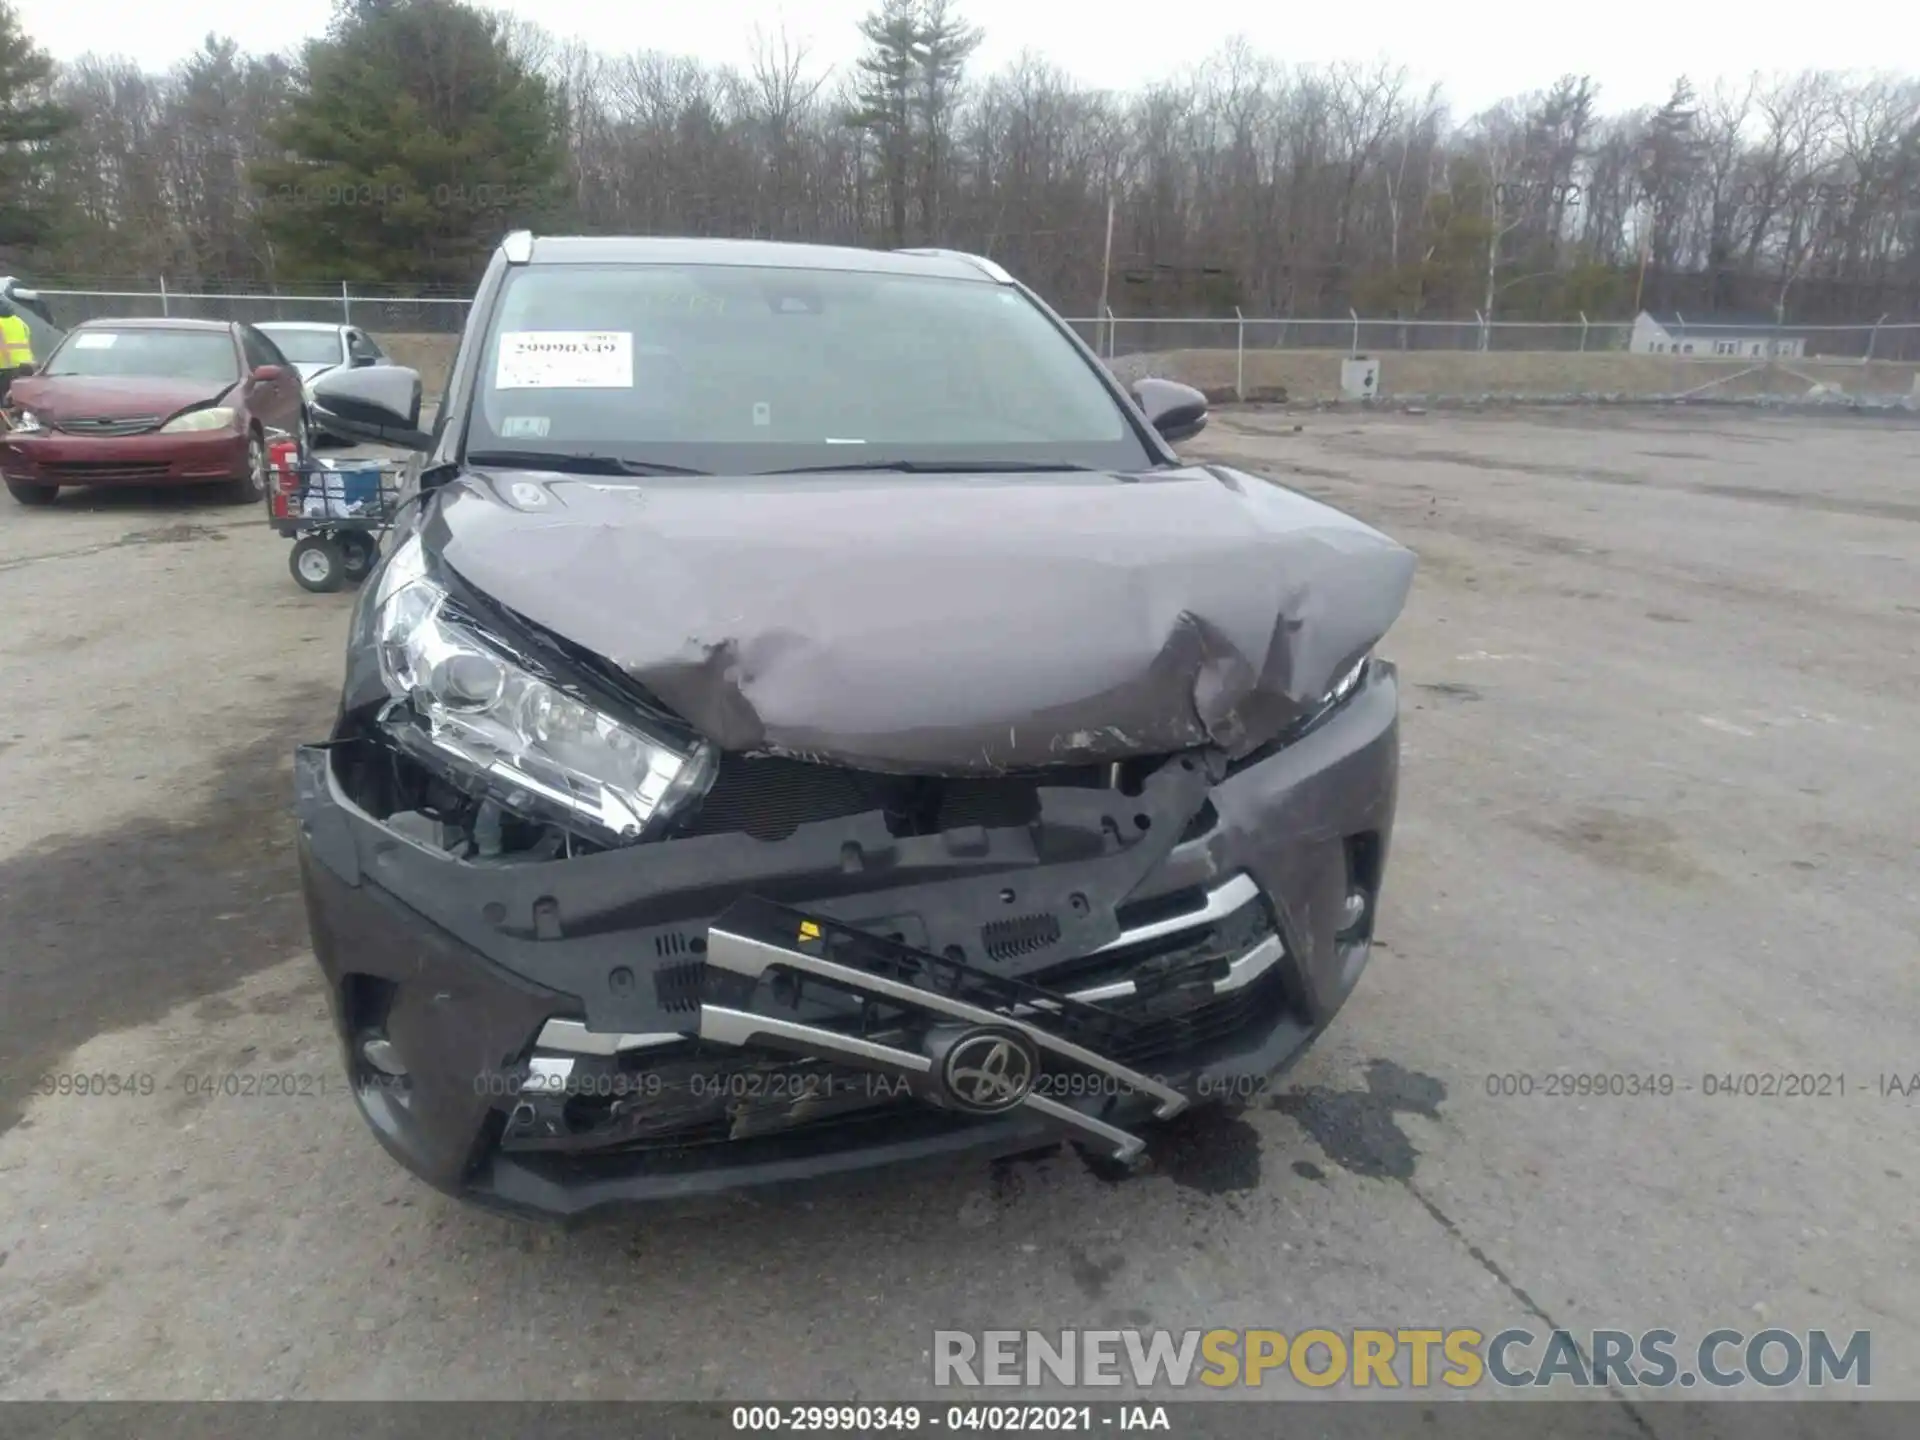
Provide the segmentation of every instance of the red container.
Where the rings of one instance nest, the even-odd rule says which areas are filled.
[[[271,513],[275,519],[292,519],[291,510],[292,498],[300,488],[300,476],[298,470],[299,453],[297,443],[290,440],[274,441],[269,447],[269,459],[274,481],[269,498]]]

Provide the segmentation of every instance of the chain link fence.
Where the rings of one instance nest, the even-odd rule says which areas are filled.
[[[457,335],[464,329],[469,308],[469,297],[449,289],[437,294],[401,286],[355,285],[283,291],[265,287],[214,292],[170,288],[164,280],[150,285],[129,284],[122,288],[62,288],[50,285],[36,287],[54,308],[56,321],[66,328],[94,318],[166,318],[228,320],[255,324],[278,321],[351,324],[376,333]]]
[[[1067,322],[1105,358],[1186,350],[1325,350],[1356,356],[1434,351],[1507,352],[1626,353],[1632,349],[1634,323],[1621,321],[1512,321],[1388,319],[1353,315],[1343,318],[1210,317],[1074,317]],[[1883,324],[1679,327],[1675,340],[1695,345],[1693,359],[1735,359],[1772,351],[1777,340],[1799,341],[1805,358],[1920,362],[1920,323]]]
[[[1342,361],[1368,358],[1380,364],[1371,398],[1467,396],[1782,398],[1852,396],[1920,404],[1920,324],[1727,326],[1687,323],[1661,353],[1649,353],[1630,322],[1577,320],[1558,322],[1402,319],[1348,313],[1345,317],[1129,317],[1108,313],[1067,321],[1090,346],[1129,379],[1152,371],[1198,385],[1217,399],[1351,399]],[[236,286],[222,291],[172,288],[166,281],[127,281],[92,288],[76,283],[39,286],[64,328],[94,318],[153,317],[349,323],[401,343],[425,363],[444,365],[449,344],[466,325],[470,299],[454,290],[348,283],[292,289]]]
[[[1345,319],[1127,317],[1110,313],[1068,322],[1128,382],[1152,373],[1196,385],[1217,401],[1438,400],[1712,400],[1844,403],[1920,408],[1920,324],[1723,326],[1693,323],[1670,332],[1637,332],[1635,323],[1581,319],[1570,322],[1386,319],[1350,313]]]

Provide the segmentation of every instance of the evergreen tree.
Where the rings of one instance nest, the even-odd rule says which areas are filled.
[[[922,0],[917,48],[920,133],[922,160],[922,212],[925,237],[937,245],[942,239],[942,193],[953,115],[958,103],[965,63],[984,38],[981,30],[965,23],[955,12],[949,0]]]
[[[56,204],[50,185],[59,142],[78,122],[78,116],[52,99],[53,61],[25,32],[12,5],[0,0],[0,246],[32,247],[49,241],[56,229]]]
[[[982,33],[959,18],[950,0],[884,0],[882,7],[859,23],[869,48],[858,61],[857,104],[849,122],[875,140],[887,199],[889,240],[896,247],[905,246],[911,200],[917,188],[922,231],[928,240],[938,243],[942,224],[941,191],[947,165],[948,144],[966,61],[981,41]]]
[[[869,47],[858,60],[857,108],[849,120],[875,141],[886,191],[890,242],[897,248],[905,245],[914,144],[914,105],[919,66],[917,51],[921,32],[918,0],[885,0],[881,9],[861,20],[859,28]]]
[[[516,60],[500,19],[451,0],[344,0],[326,37],[307,45],[301,86],[272,134],[286,157],[250,167],[281,272],[296,277],[471,284],[503,232],[549,220],[563,204],[566,178],[559,102],[547,83]]]
[[[1701,164],[1701,145],[1696,129],[1698,106],[1691,82],[1684,76],[1676,81],[1668,100],[1649,118],[1641,144],[1640,184],[1649,209],[1647,252],[1653,267],[1660,272],[1674,267],[1685,213]]]

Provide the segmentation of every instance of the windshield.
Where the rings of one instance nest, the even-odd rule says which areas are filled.
[[[54,376],[173,378],[215,382],[238,380],[239,370],[234,343],[226,332],[154,329],[95,329],[76,331],[50,360],[44,373]]]
[[[495,312],[483,354],[466,450],[593,454],[735,474],[847,464],[1025,461],[1134,470],[1153,460],[1097,373],[1044,312],[1016,290],[984,281],[768,267],[540,266],[512,271]]]
[[[282,328],[269,325],[256,327],[271,340],[290,363],[297,364],[340,364],[344,358],[340,334],[334,330],[314,330]]]

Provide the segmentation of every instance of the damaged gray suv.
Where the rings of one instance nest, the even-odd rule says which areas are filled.
[[[881,252],[739,241],[542,237],[513,234],[490,261],[429,433],[421,431],[419,376],[394,366],[339,371],[314,385],[327,428],[422,452],[392,545],[358,599],[335,733],[296,756],[299,851],[311,929],[360,1109],[397,1160],[453,1195],[519,1212],[552,1216],[1068,1142],[1119,1165],[1140,1155],[1148,1128],[1199,1104],[1246,1097],[1295,1060],[1346,999],[1367,959],[1395,808],[1398,704],[1394,668],[1372,652],[1404,606],[1414,557],[1375,530],[1264,479],[1174,453],[1208,418],[1200,392],[1152,379],[1126,390],[1046,304],[991,262],[950,251]]]

